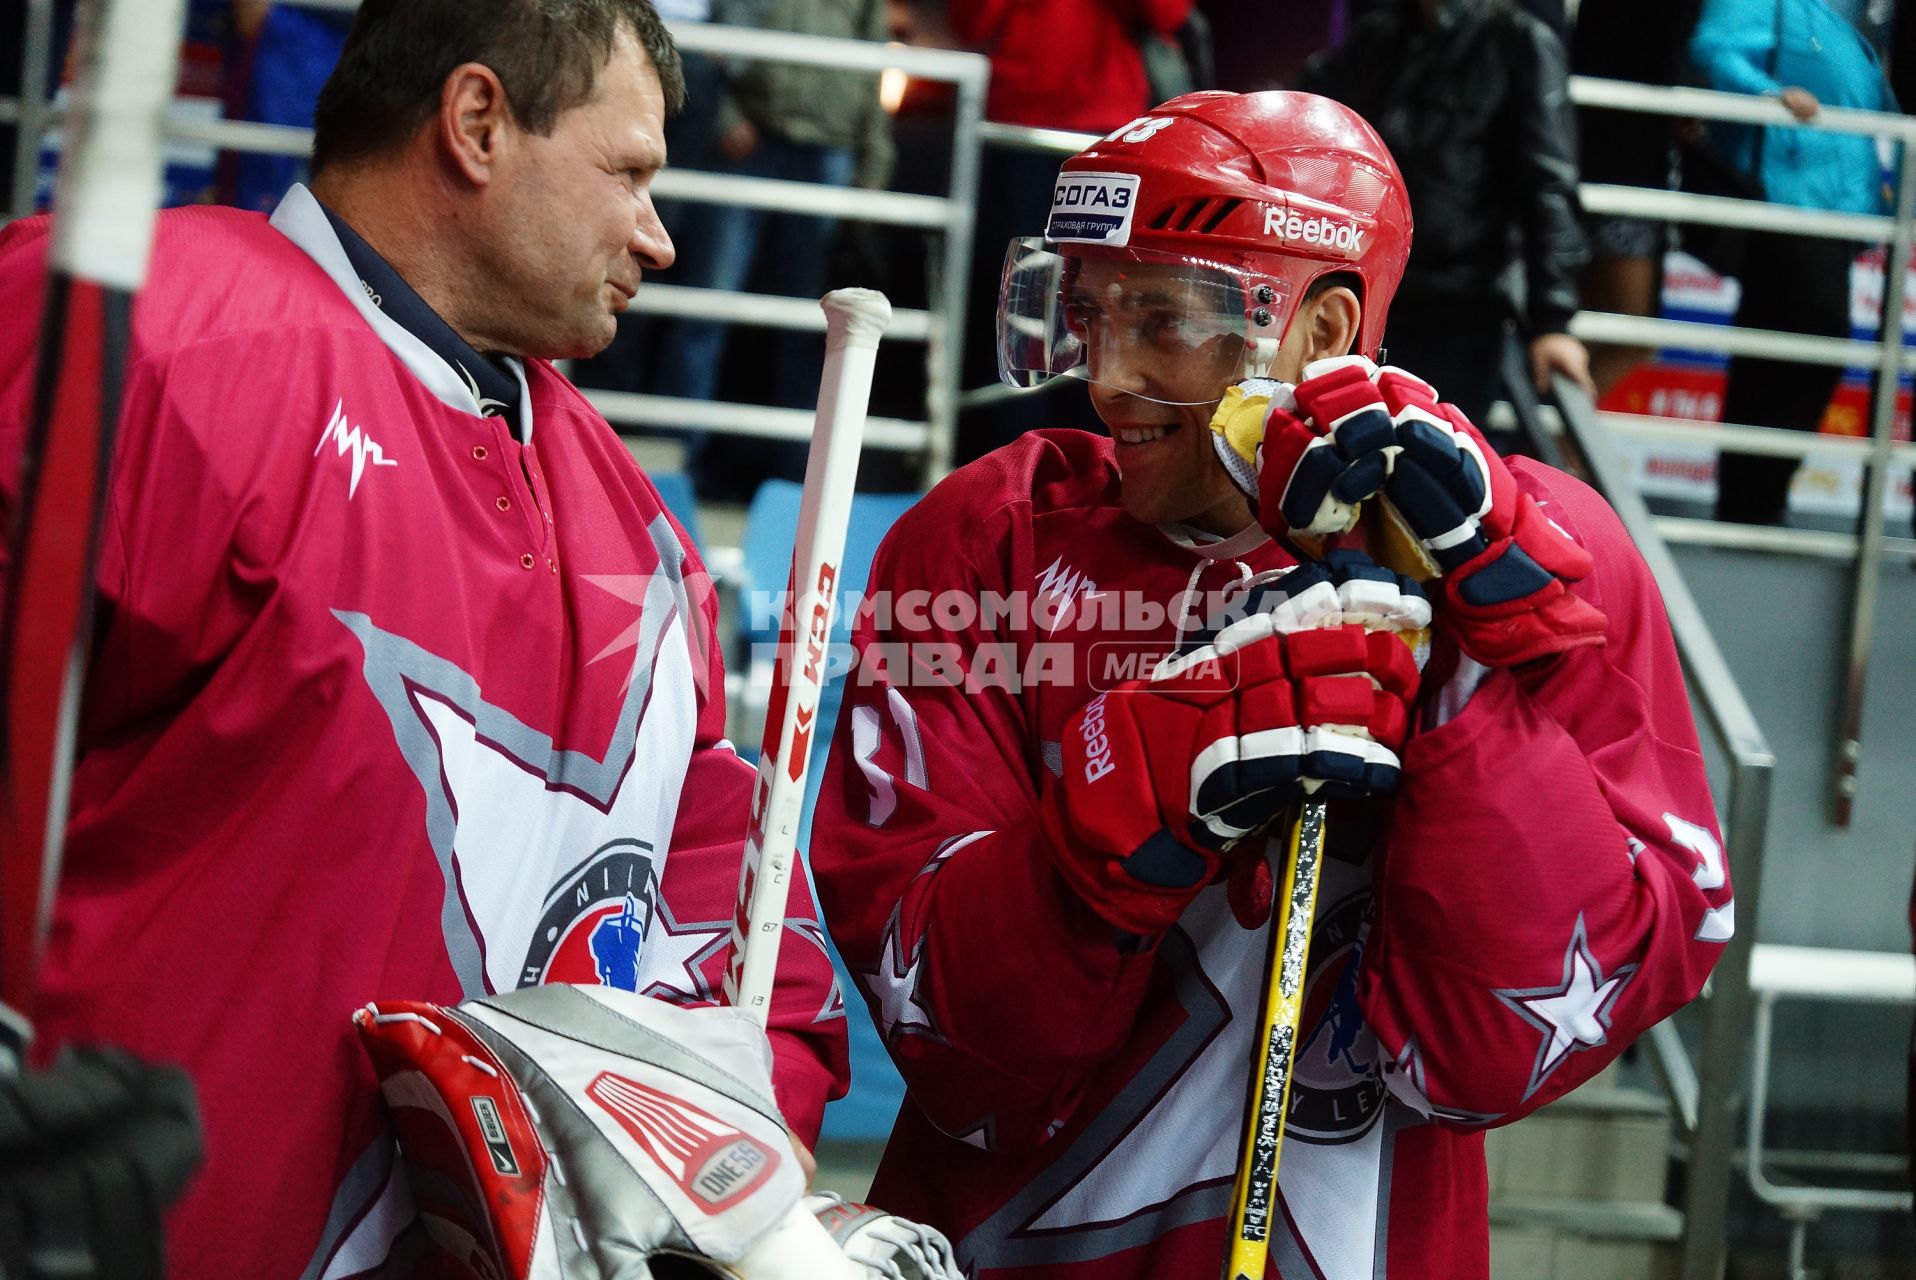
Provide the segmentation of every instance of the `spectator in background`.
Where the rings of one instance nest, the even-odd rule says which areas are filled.
[[[1218,88],[1239,92],[1279,89],[1294,82],[1308,57],[1341,41],[1352,16],[1352,0],[1320,0],[1316,4],[1292,6],[1282,23],[1270,23],[1269,0],[1196,0],[1194,7],[1204,13],[1213,28]]]
[[[695,95],[708,75],[716,92],[706,99],[712,108],[682,121],[672,140],[674,164],[745,176],[877,189],[885,186],[894,158],[889,124],[874,75],[789,63],[742,59],[688,68],[688,90]],[[793,297],[817,297],[827,290],[837,219],[722,205],[687,209],[667,212],[678,248],[678,265],[665,279],[678,285],[732,291],[745,289],[756,267],[765,290]],[[702,434],[694,438],[687,464],[701,497],[744,500],[769,476],[802,477],[806,443]],[[712,21],[832,37],[884,41],[888,33],[886,0],[714,0]],[[665,327],[645,384],[654,394],[709,400],[715,393],[726,346],[728,325],[680,318]],[[817,333],[776,331],[763,338],[765,357],[754,362],[776,402],[789,408],[814,404],[822,357]]]
[[[1681,84],[1689,73],[1686,47],[1698,16],[1701,0],[1595,0],[1581,7],[1569,46],[1573,74],[1661,85]],[[1585,217],[1592,257],[1582,277],[1582,301],[1589,309],[1647,316],[1659,312],[1663,258],[1669,243],[1669,225],[1656,219],[1594,213]],[[1672,121],[1663,115],[1580,107],[1578,117],[1582,181],[1656,189],[1669,188],[1676,158]],[[1650,353],[1643,347],[1603,344],[1591,346],[1591,378],[1600,396]]]
[[[955,36],[987,53],[992,67],[985,113],[993,122],[1104,135],[1145,113],[1153,105],[1139,41],[1148,35],[1170,36],[1190,15],[1192,0],[950,0],[948,17]],[[1056,152],[989,146],[981,161],[962,383],[965,388],[997,385],[998,377],[990,323],[996,309],[1005,251],[1011,240],[1044,224],[1060,160]],[[966,462],[1006,443],[1032,427],[1067,425],[1102,430],[1082,397],[1020,397],[968,415],[960,430],[957,462]]]
[[[310,129],[320,88],[336,64],[353,20],[353,12],[257,0],[232,0],[239,81],[230,99],[241,119]],[[230,204],[269,214],[294,184],[309,181],[310,167],[306,157],[245,152],[230,153]]]
[[[15,127],[0,131],[0,209],[11,214],[15,197],[13,188],[16,152],[19,129]],[[26,16],[26,0],[0,0],[0,48],[20,49],[24,47]],[[22,89],[23,58],[0,56],[0,96],[18,97]]]
[[[1566,328],[1578,305],[1576,279],[1587,255],[1578,217],[1576,157],[1563,45],[1542,21],[1502,0],[1396,0],[1355,23],[1343,44],[1310,60],[1297,87],[1343,101],[1377,128],[1403,171],[1418,229],[1385,339],[1389,361],[1416,370],[1476,423],[1487,422],[1489,405],[1497,396],[1506,326],[1514,303],[1503,278],[1514,269],[1512,239],[1521,244],[1522,317],[1533,375],[1541,388],[1556,371],[1588,386],[1588,354]]]
[[[1777,97],[1797,123],[1713,130],[1722,157],[1750,178],[1772,202],[1814,209],[1875,214],[1889,211],[1888,192],[1873,138],[1798,127],[1815,119],[1822,105],[1893,111],[1897,106],[1871,48],[1853,26],[1820,0],[1706,0],[1688,49],[1710,88]],[[1746,239],[1745,269],[1735,325],[1832,337],[1850,336],[1850,269],[1857,247],[1853,242],[1751,231]],[[1729,423],[1815,431],[1842,372],[1836,367],[1735,356],[1730,362],[1722,418]],[[1781,524],[1798,459],[1726,453],[1719,458],[1717,519],[1747,523]]]

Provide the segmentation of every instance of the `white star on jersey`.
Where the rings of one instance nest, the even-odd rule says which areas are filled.
[[[730,931],[730,920],[679,924],[661,893],[652,927],[648,932],[641,958],[644,971],[655,978],[649,985],[641,987],[641,994],[713,1002],[718,1002],[717,989],[705,969],[711,959],[723,951]]]
[[[881,944],[881,961],[875,969],[858,971],[857,976],[878,1004],[877,1022],[882,1039],[889,1045],[895,1034],[908,1031],[943,1039],[928,1010],[917,999],[923,939],[907,958],[900,937],[901,903],[892,910]],[[934,874],[955,852],[993,832],[981,830],[945,841],[915,879]]]
[[[876,1019],[882,1038],[889,1045],[896,1035],[911,1032],[942,1039],[928,1011],[916,998],[921,969],[922,941],[907,962],[899,935],[899,908],[894,908],[886,929],[881,949],[882,961],[876,969],[860,971],[858,975],[877,1003]]]
[[[689,737],[689,705],[677,716],[658,708],[642,722],[633,758],[658,761],[657,771],[627,772],[606,808],[553,783],[542,769],[515,758],[477,733],[474,724],[445,702],[422,693],[415,705],[439,746],[442,777],[458,818],[454,842],[461,898],[486,943],[485,964],[492,991],[514,989],[556,867],[620,838],[637,839],[659,852],[654,861],[662,874],[673,811],[685,765],[683,755],[665,744]],[[661,978],[675,986],[671,973],[660,974],[648,944],[641,953],[639,989]]]
[[[1606,977],[1588,945],[1585,921],[1580,913],[1564,957],[1563,979],[1558,985],[1527,989],[1498,989],[1493,992],[1529,1023],[1545,1033],[1524,1097],[1529,1099],[1546,1079],[1571,1053],[1606,1043],[1611,1007],[1637,968],[1634,964],[1622,966]]]

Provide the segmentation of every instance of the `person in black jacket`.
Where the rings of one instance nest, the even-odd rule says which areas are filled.
[[[1589,387],[1587,351],[1566,329],[1578,305],[1576,279],[1588,255],[1579,221],[1574,126],[1567,90],[1567,61],[1562,42],[1542,21],[1502,0],[1395,0],[1356,22],[1341,45],[1311,58],[1296,87],[1339,100],[1362,114],[1381,134],[1404,174],[1418,232],[1384,340],[1389,361],[1416,370],[1476,422],[1483,422],[1497,392],[1505,324],[1517,314],[1506,278],[1521,260],[1522,314],[1533,375],[1541,388],[1558,371]]]

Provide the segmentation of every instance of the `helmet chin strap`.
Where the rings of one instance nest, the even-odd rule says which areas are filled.
[[[1244,362],[1244,378],[1268,378],[1278,354],[1280,343],[1276,338],[1253,338],[1247,340]]]

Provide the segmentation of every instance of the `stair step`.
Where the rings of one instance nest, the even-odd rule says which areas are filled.
[[[1599,1106],[1568,1106],[1562,1101],[1514,1125],[1486,1134],[1486,1156],[1492,1205],[1505,1198],[1516,1201],[1580,1201],[1600,1206],[1660,1200],[1666,1180],[1673,1124],[1667,1114],[1631,1103],[1618,1110]]]
[[[1601,1087],[1585,1086],[1550,1104],[1536,1114],[1541,1115],[1594,1114],[1666,1117],[1671,1114],[1671,1105],[1662,1093],[1630,1086],[1606,1085]]]
[[[1587,1239],[1673,1242],[1681,1237],[1683,1219],[1681,1211],[1657,1201],[1614,1201],[1599,1203],[1551,1198],[1502,1196],[1492,1199],[1489,1216],[1493,1227],[1532,1227],[1579,1236]]]
[[[1661,1241],[1630,1239],[1595,1239],[1575,1233],[1528,1226],[1493,1226],[1490,1243],[1490,1280],[1678,1280],[1680,1269],[1679,1245]]]

